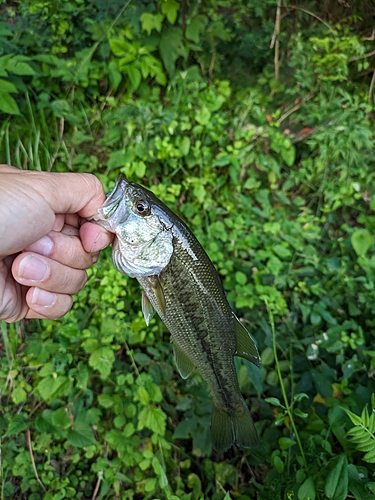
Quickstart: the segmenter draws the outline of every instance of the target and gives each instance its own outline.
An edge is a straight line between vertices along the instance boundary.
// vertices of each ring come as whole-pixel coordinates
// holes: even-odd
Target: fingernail
[[[37,253],[41,255],[48,256],[52,252],[53,246],[53,242],[51,238],[47,236],[44,236],[26,248],[27,251],[29,251]]]
[[[31,304],[34,305],[46,307],[52,306],[56,301],[57,297],[55,293],[44,290],[43,289],[35,288],[31,299]]]
[[[91,251],[91,253],[98,252],[108,246],[110,242],[110,239],[109,235],[105,232],[101,231],[98,235],[92,246]]]
[[[39,282],[44,280],[48,277],[49,273],[49,269],[45,262],[38,258],[32,255],[28,255],[20,262],[19,267],[18,274],[19,278],[26,280],[30,280]]]

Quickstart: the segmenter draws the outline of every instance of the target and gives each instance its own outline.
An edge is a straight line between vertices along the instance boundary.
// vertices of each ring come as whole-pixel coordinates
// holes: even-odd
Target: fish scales
[[[94,218],[97,223],[116,234],[112,252],[114,266],[121,272],[137,279],[143,288],[142,307],[147,325],[154,308],[171,333],[177,368],[183,378],[187,378],[196,366],[207,382],[213,394],[213,410],[211,423],[212,445],[218,451],[224,451],[234,444],[244,448],[251,448],[258,444],[257,434],[248,408],[240,392],[233,357],[238,354],[259,366],[260,362],[258,351],[250,334],[234,315],[226,298],[219,276],[205,251],[188,227],[165,205],[146,189],[129,181],[122,174],[105,202]]]
[[[239,387],[233,361],[236,350],[235,338],[227,335],[228,330],[233,329],[233,319],[231,309],[227,306],[225,297],[217,286],[206,266],[201,265],[202,260],[207,260],[205,253],[199,252],[199,260],[193,260],[186,250],[177,241],[174,245],[174,253],[168,265],[160,274],[159,281],[163,289],[166,303],[166,310],[165,314],[161,311],[148,277],[138,279],[160,317],[172,334],[172,339],[191,360],[201,372],[215,396],[221,404],[231,408],[238,402]],[[217,313],[218,310],[225,311],[227,317]],[[219,346],[218,339],[223,339]]]

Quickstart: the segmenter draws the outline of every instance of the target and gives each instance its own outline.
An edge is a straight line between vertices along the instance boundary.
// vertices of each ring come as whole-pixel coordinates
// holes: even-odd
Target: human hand
[[[81,218],[91,217],[106,199],[100,180],[90,174],[60,173],[51,173],[35,171],[24,171],[5,165],[0,165],[0,319],[12,322],[25,318],[41,318],[56,319],[64,315],[72,306],[72,295],[81,290],[87,280],[86,269],[98,260],[99,251],[109,245],[114,236],[93,223],[84,223],[80,228]]]

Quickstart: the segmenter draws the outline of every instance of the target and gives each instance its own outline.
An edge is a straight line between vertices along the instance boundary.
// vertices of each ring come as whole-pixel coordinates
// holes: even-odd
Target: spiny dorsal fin
[[[183,379],[187,379],[195,368],[195,366],[193,363],[179,347],[177,344],[173,343],[173,347],[175,358],[176,365],[180,374]]]
[[[154,315],[155,311],[144,290],[142,290],[142,310],[146,324],[148,327],[150,321]]]
[[[248,360],[260,368],[261,364],[260,357],[254,340],[251,335],[233,313],[234,318],[236,323],[237,345],[237,350],[235,355],[242,357]]]

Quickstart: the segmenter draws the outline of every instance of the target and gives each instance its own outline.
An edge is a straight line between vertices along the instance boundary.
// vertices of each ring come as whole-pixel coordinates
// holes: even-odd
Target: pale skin
[[[92,174],[54,173],[31,171],[23,171],[7,165],[0,165],[0,318],[8,322],[14,322],[26,318],[37,318],[58,319],[72,308],[72,296],[82,289],[87,280],[87,274],[85,270],[97,261],[100,251],[111,243],[113,235],[97,225],[83,220],[93,216],[106,199],[101,182]]]

